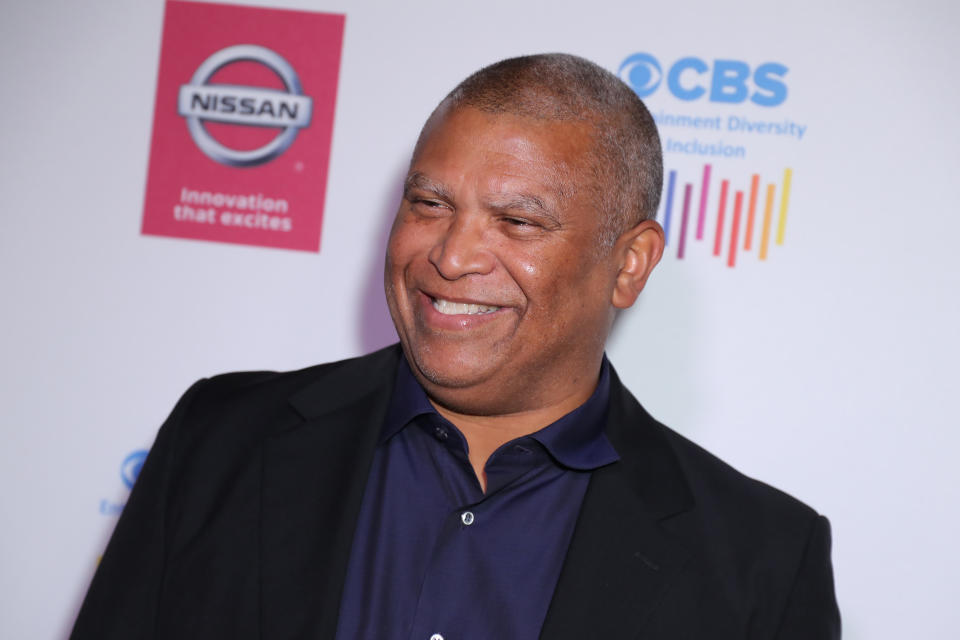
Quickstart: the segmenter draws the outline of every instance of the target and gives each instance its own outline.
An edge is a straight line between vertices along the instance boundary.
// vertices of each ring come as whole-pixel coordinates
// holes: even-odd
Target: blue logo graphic
[[[700,58],[689,56],[675,61],[669,68],[666,75],[668,89],[673,96],[683,101],[693,101],[706,97],[712,102],[738,104],[748,100],[759,106],[771,107],[781,105],[786,99],[788,91],[783,78],[789,69],[780,63],[770,62],[761,64],[752,70],[748,63],[736,60],[716,59],[712,65]],[[660,85],[663,76],[659,62],[652,55],[645,53],[637,53],[625,58],[618,71],[619,77],[631,87],[639,97],[644,98],[652,94]]]
[[[137,478],[141,470],[148,453],[148,450],[138,450],[129,454],[124,460],[121,467],[121,478],[128,489],[132,489]]]
[[[618,76],[635,91],[638,96],[643,98],[653,93],[659,86],[662,79],[662,72],[659,62],[651,55],[644,53],[636,53],[625,59],[618,70]]]

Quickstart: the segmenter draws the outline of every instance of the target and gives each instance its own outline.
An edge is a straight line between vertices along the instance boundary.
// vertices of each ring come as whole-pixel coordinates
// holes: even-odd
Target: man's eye
[[[409,201],[414,209],[423,213],[428,213],[431,215],[440,213],[449,208],[447,204],[438,200],[419,198],[411,198]]]
[[[526,220],[518,218],[511,218],[509,217],[504,219],[509,225],[519,227],[525,227],[532,226],[530,222]]]

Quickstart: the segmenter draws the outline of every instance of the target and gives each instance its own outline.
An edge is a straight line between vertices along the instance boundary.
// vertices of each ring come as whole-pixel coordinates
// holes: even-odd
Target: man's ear
[[[612,305],[623,310],[632,306],[643,289],[650,274],[661,258],[664,247],[664,235],[662,227],[654,220],[645,220],[622,234],[617,240],[614,250],[620,261],[620,269],[617,275],[612,296]]]

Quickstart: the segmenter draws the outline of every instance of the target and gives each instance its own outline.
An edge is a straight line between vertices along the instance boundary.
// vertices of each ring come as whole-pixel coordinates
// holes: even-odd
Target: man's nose
[[[428,254],[428,258],[442,276],[448,280],[454,280],[466,275],[473,274],[481,275],[489,273],[494,267],[495,260],[487,245],[485,225],[479,217],[458,213],[453,216],[449,225],[444,233]]]

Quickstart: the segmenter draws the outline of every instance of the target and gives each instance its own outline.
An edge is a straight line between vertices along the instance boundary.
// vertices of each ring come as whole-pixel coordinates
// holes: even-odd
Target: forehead
[[[487,178],[487,187],[514,179],[533,181],[566,197],[593,185],[594,176],[590,170],[594,140],[592,127],[584,122],[541,119],[502,113],[490,113],[471,107],[459,107],[434,114],[425,126],[411,163],[411,174],[418,173],[437,179],[446,174],[450,180],[471,174],[478,179]]]

